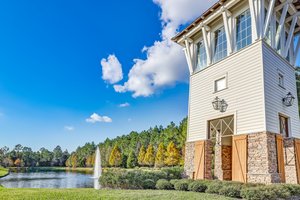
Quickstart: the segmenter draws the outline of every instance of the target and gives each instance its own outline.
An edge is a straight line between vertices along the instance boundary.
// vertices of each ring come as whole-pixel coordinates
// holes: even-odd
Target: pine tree
[[[154,165],[155,158],[154,153],[154,149],[152,144],[150,144],[150,146],[149,144],[145,155],[144,162],[146,165],[150,167]]]
[[[131,151],[129,154],[127,161],[127,168],[133,168],[137,166],[138,165],[137,160],[137,158],[134,152],[135,151]]]
[[[158,147],[155,159],[155,167],[158,167],[159,168],[164,166],[165,152],[164,146],[162,142],[161,142]]]
[[[174,166],[179,164],[180,155],[178,150],[175,145],[174,142],[171,141],[168,145],[166,154],[165,163],[168,166]]]
[[[145,165],[144,164],[145,152],[146,154],[144,146],[142,145],[139,151],[138,160],[138,164],[141,166]]]
[[[122,155],[117,145],[115,145],[110,155],[109,161],[109,165],[111,166],[118,167],[121,165],[122,161]]]

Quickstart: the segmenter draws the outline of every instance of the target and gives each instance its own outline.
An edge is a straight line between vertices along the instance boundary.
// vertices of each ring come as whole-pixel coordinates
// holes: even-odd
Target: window
[[[251,21],[251,17],[249,9],[237,17],[236,32],[236,49],[239,50],[244,47],[252,43],[252,34]]]
[[[226,89],[227,87],[226,77],[224,77],[215,81],[215,92],[216,92]]]
[[[214,62],[216,62],[222,59],[227,56],[227,41],[224,27],[222,27],[216,31],[215,34],[215,41],[214,58]]]
[[[205,49],[205,45],[204,45],[203,41],[200,41],[197,45],[197,63],[196,67],[197,65],[196,71],[198,71],[206,67],[207,65],[207,58]]]
[[[283,87],[284,89],[284,78],[283,74],[279,72],[278,75],[278,82],[279,86]]]
[[[284,136],[285,137],[289,137],[289,127],[288,118],[281,115],[279,115],[280,130],[280,134]]]

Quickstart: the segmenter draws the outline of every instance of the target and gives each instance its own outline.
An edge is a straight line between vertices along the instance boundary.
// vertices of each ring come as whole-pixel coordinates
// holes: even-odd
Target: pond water
[[[7,188],[94,188],[94,179],[92,179],[92,174],[81,173],[77,172],[65,171],[30,171],[28,172],[12,172],[6,177],[0,179],[0,185],[1,185]]]

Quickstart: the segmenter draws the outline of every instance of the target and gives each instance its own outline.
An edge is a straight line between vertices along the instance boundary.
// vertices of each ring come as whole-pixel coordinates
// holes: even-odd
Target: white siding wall
[[[298,110],[298,103],[297,97],[296,99],[292,107],[287,107],[282,104],[282,98],[285,97],[288,92],[291,92],[296,98],[297,96],[297,91],[296,86],[295,73],[294,69],[290,65],[290,64],[276,54],[268,45],[264,43],[263,46],[263,50],[264,54],[263,58],[264,68],[265,88],[266,108],[266,123],[267,131],[279,133],[279,119],[278,117],[279,113],[286,115],[290,118],[290,132],[291,136],[295,137],[300,138],[300,124]],[[282,72],[284,76],[284,89],[279,86],[278,81],[278,69]]]
[[[259,41],[238,52],[231,55],[225,59],[195,74],[190,77],[190,88],[189,111],[189,120],[188,141],[194,141],[207,138],[207,134],[208,120],[234,114],[236,123],[236,129],[235,134],[240,134],[257,132],[266,130],[265,121],[263,82],[262,51],[262,42]],[[216,96],[226,100],[229,106],[226,112],[222,113],[214,110],[211,103]],[[214,93],[214,81],[221,77],[227,73],[228,88],[220,92]]]

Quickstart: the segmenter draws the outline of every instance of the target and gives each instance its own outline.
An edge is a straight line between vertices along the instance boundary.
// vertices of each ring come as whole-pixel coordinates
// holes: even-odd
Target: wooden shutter
[[[245,184],[247,181],[247,135],[235,135],[237,136],[233,136],[232,151],[232,181],[244,182]]]
[[[284,158],[284,154],[283,147],[284,149],[283,143],[283,139],[282,135],[276,135],[277,152],[278,171],[278,172],[280,176],[282,184],[283,183],[285,183],[285,171]]]
[[[296,160],[296,164],[297,176],[298,184],[300,184],[300,141],[299,139],[295,139],[295,150]]]
[[[194,175],[194,179],[204,179],[204,161],[205,155],[204,157],[205,149],[205,141],[197,141],[195,144],[195,151],[194,164],[194,168],[195,172]]]

